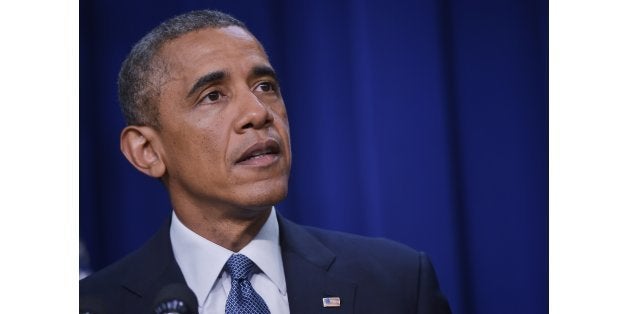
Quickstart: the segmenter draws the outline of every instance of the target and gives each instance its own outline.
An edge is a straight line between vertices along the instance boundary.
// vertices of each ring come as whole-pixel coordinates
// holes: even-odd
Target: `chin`
[[[242,192],[244,207],[255,208],[266,208],[270,206],[273,206],[285,199],[288,192],[288,187],[287,182],[280,184],[269,184],[268,182],[257,184],[247,191]]]

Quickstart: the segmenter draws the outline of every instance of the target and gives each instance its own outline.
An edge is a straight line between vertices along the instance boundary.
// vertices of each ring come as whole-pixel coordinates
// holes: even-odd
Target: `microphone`
[[[195,295],[188,286],[182,283],[176,283],[174,284],[170,284],[162,288],[157,295],[153,306],[155,314],[198,314],[198,302]]]

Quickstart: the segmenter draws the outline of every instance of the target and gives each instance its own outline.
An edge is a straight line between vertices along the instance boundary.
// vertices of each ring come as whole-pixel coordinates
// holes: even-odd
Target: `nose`
[[[274,118],[267,105],[260,101],[258,97],[252,92],[248,91],[243,97],[240,103],[241,110],[240,115],[236,123],[236,130],[238,133],[242,133],[249,129],[259,129],[267,127],[273,122]]]

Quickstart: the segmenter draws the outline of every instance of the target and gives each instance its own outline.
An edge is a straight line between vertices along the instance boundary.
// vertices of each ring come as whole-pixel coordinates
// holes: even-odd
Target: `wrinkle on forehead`
[[[248,40],[252,39],[256,41],[257,41],[253,35],[249,32],[246,30],[236,26],[227,26],[229,27],[218,28],[214,29],[216,30],[240,39]]]
[[[164,44],[158,53],[159,58],[161,58],[164,63],[168,63],[170,72],[162,76],[169,81],[183,79],[183,77],[177,77],[189,72],[192,69],[196,69],[195,64],[202,64],[202,60],[207,60],[207,56],[218,55],[226,51],[231,55],[235,54],[244,58],[257,55],[263,57],[268,63],[268,56],[259,41],[250,33],[246,30],[236,26],[231,26],[220,28],[205,28],[185,34]],[[236,50],[232,49],[234,44],[238,46]]]
[[[223,33],[245,41],[252,41],[256,47],[258,49],[262,52],[264,56],[268,59],[268,57],[264,48],[254,35],[249,32],[249,31],[236,26],[230,26],[228,27],[220,28],[215,30]]]
[[[268,57],[263,47],[255,37],[251,33],[246,30],[236,26],[231,26],[220,28],[205,28],[187,33],[177,38],[167,42],[160,50],[159,54],[168,56],[169,62],[185,64],[190,56],[188,52],[193,51],[196,55],[209,54],[227,49],[234,41],[239,42],[248,49],[257,50],[261,52],[264,57]]]

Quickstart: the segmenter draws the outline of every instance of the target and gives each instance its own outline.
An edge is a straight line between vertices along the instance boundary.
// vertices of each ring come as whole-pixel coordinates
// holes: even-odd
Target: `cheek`
[[[223,150],[224,144],[216,141],[216,139],[224,138],[224,135],[220,134],[216,129],[200,127],[189,127],[187,128],[179,128],[168,142],[167,153],[171,158],[174,165],[181,168],[185,171],[204,172],[216,172],[218,167],[223,164],[222,160],[224,155]]]
[[[188,145],[192,147],[191,150],[197,155],[194,159],[202,160],[217,165],[224,160],[226,143],[225,139],[227,135],[217,130],[209,128],[211,129],[200,129],[196,135],[188,137]]]
[[[278,116],[279,121],[281,121],[277,124],[280,125],[280,132],[284,133],[284,137],[285,136],[288,143],[290,143],[290,132],[289,121],[287,116],[284,110],[284,114]]]
[[[288,120],[287,111],[283,102],[280,102],[276,107],[274,110],[277,116],[279,117],[287,123]]]
[[[278,123],[276,124],[280,124],[283,129],[285,129],[286,133],[289,133],[289,124],[287,112],[285,107],[282,103],[273,107],[272,110],[274,114],[275,118]]]

